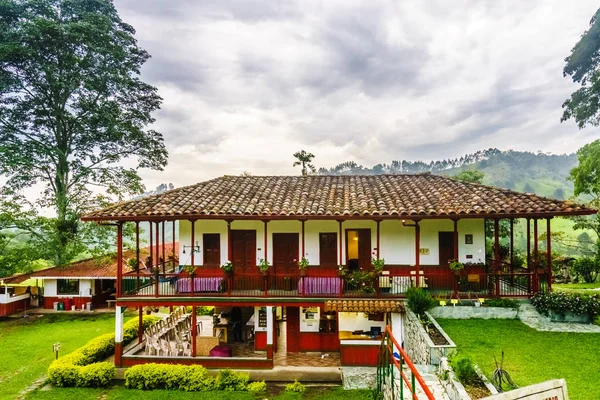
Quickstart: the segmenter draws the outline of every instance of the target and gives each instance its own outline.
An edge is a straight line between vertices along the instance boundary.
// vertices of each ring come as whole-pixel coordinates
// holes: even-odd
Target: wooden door
[[[234,266],[234,273],[239,274],[248,274],[259,273],[258,269],[256,266],[256,230],[231,230],[232,252],[232,262]]]
[[[448,260],[454,259],[454,232],[439,232],[439,265],[443,267],[448,267]]]
[[[297,275],[298,271],[299,237],[298,233],[273,233],[273,270],[274,274],[285,275]]]
[[[359,261],[359,265],[362,270],[372,270],[372,260],[371,237],[371,229],[360,229],[358,232],[359,239],[358,248]]]
[[[220,260],[220,234],[209,234],[207,233],[203,235],[203,266],[219,266],[221,261]]]
[[[333,232],[334,233],[319,233],[319,262],[320,266],[337,266],[338,262],[338,252],[337,233]]]
[[[299,332],[300,326],[299,322],[300,318],[299,313],[299,307],[286,307],[286,340],[287,352],[290,353],[299,352]]]

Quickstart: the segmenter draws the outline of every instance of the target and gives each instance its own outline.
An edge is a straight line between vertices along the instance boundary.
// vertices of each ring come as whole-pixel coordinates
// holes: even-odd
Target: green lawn
[[[494,356],[500,361],[501,351],[505,352],[504,368],[520,387],[556,378],[566,378],[570,400],[600,399],[600,386],[597,379],[600,375],[600,364],[598,360],[598,348],[600,348],[600,334],[590,334],[539,332],[527,326],[518,320],[460,320],[438,319],[439,323],[457,345],[459,354],[469,355],[489,378],[495,367]]]
[[[275,388],[271,387],[268,395],[262,394],[254,394],[246,392],[191,392],[156,390],[150,391],[132,390],[119,385],[106,389],[87,389],[77,388],[69,389],[47,388],[29,393],[27,400],[69,400],[74,399],[83,400],[92,399],[115,400],[184,400],[188,399],[207,400],[256,400],[268,398],[274,400],[368,400],[372,398],[371,390],[344,390],[340,387],[308,387],[304,394],[286,393],[281,386]]]
[[[600,289],[600,282],[593,283],[566,283],[560,284],[556,283],[552,285],[553,289],[568,291],[577,290],[575,291],[586,290],[588,291],[584,293],[594,294],[595,293],[600,294],[600,290],[592,290],[595,289]]]
[[[0,399],[10,399],[14,398],[37,379],[44,375],[49,365],[54,358],[52,350],[52,343],[61,342],[61,349],[59,354],[66,354],[85,344],[89,340],[101,334],[114,332],[114,314],[75,315],[65,313],[63,314],[54,314],[36,315],[25,318],[12,319],[0,322],[0,342],[2,349],[0,357]]]

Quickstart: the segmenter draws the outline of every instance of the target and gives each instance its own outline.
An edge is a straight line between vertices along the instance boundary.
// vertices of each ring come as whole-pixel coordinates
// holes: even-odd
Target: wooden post
[[[494,255],[495,285],[495,294],[498,298],[500,295],[500,283],[499,279],[500,275],[500,256],[499,233],[499,219],[495,217],[494,222]]]
[[[344,265],[343,264],[343,232],[342,228],[343,220],[338,220],[339,228],[339,257],[338,272],[340,267],[340,266]],[[338,278],[340,282],[339,289],[339,294],[340,298],[343,294],[344,286],[344,282],[342,278]]]
[[[151,261],[149,266],[146,267],[151,268],[154,264],[156,260],[154,259],[153,248],[153,232],[152,221],[148,221],[149,223],[149,242],[150,248],[149,253],[149,257]]]
[[[165,246],[166,242],[165,231],[165,225],[166,221],[163,220],[162,223],[162,249],[163,269],[163,275],[166,271],[165,270],[166,259],[165,254]]]
[[[380,224],[381,220],[376,220],[376,242],[377,250],[376,255],[378,260],[380,257]]]
[[[192,308],[192,317],[191,315],[192,321],[192,357],[196,357],[197,351],[196,336],[197,338],[197,320],[196,311],[196,307],[195,304]]]
[[[227,245],[228,257],[228,261],[232,261],[232,251],[231,232],[231,226],[232,220],[226,220],[227,226]]]
[[[156,241],[155,248],[156,257],[155,260],[155,265],[160,267],[160,259],[159,261],[160,255],[159,251],[160,247],[159,226],[160,222],[156,222],[155,225],[156,236],[155,237]]]
[[[176,255],[176,248],[175,250],[176,244],[176,222],[174,219],[172,222],[172,245],[173,265],[173,271],[176,272],[175,267],[176,267],[175,262],[175,257],[179,258],[179,254]]]
[[[136,284],[137,290],[139,293],[140,285],[140,277],[139,273],[140,265],[140,247],[139,226],[139,221],[135,221],[136,239]],[[136,294],[140,294],[138,293],[136,292]]]
[[[453,234],[455,235],[453,236],[454,242],[454,251],[453,258],[456,260],[460,259],[459,258],[459,242],[458,225],[458,221],[456,218],[454,221],[453,219],[454,230]]]
[[[123,258],[123,222],[119,221],[117,224],[117,280],[116,285],[117,299],[122,296],[122,280]]]
[[[510,250],[509,248],[510,256],[510,264],[511,282],[513,281],[514,275],[513,277],[514,271],[514,220],[512,217],[510,220],[510,244],[509,242]]]
[[[536,292],[540,292],[540,287],[538,271],[539,264],[538,231],[538,219],[534,217],[534,248],[533,253],[534,257],[534,261],[533,265],[535,270],[534,272],[535,282],[534,287]]]
[[[302,254],[301,259],[305,257],[305,220],[301,220],[301,244]]]
[[[532,279],[533,277],[531,265],[531,229],[530,218],[526,218],[527,228],[527,244],[526,248],[527,256],[526,254],[528,277],[528,293],[531,294],[533,285],[532,284]]]
[[[191,226],[191,267],[190,271],[192,270],[195,265],[195,249],[194,245],[195,237],[195,220],[190,220]],[[190,293],[193,297],[194,295],[194,274],[190,273]],[[194,307],[194,316],[195,314],[195,305]]]
[[[143,307],[141,306],[139,306],[138,315],[139,320],[138,329],[138,344],[141,344],[143,340]]]
[[[264,258],[268,263],[268,220],[263,220],[264,226]],[[267,297],[268,295],[268,274],[265,274],[263,278],[264,292],[264,296]]]
[[[416,278],[416,282],[415,286],[418,287],[420,286],[420,228],[419,221],[415,219],[415,260]]]
[[[548,291],[550,292],[552,288],[552,273],[553,275],[552,266],[551,241],[551,218],[547,218],[546,235],[547,233],[547,256],[548,274],[547,272],[548,280]]]

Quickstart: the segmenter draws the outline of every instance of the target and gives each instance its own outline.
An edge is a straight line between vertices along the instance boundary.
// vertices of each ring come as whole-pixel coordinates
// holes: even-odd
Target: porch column
[[[192,317],[191,315],[192,323],[192,353],[192,357],[196,357],[197,353],[197,346],[196,342],[197,332],[197,324],[196,305],[192,306]]]
[[[190,248],[191,252],[191,267],[192,269],[195,265],[195,249],[194,245],[195,241],[195,220],[190,220],[191,224],[191,244]],[[193,274],[190,273],[190,292],[193,297],[194,294],[194,279]],[[193,317],[195,320],[195,306],[194,309],[194,317]]]
[[[531,259],[531,229],[530,218],[526,218],[527,228],[527,242],[526,257],[528,276],[528,293],[532,294],[532,280],[533,274],[532,276]]]
[[[548,291],[550,292],[552,288],[552,273],[553,275],[552,266],[551,241],[551,218],[547,218],[546,223],[547,221],[546,231],[547,241],[546,245],[547,249],[547,256],[548,276]]]
[[[150,269],[153,265],[155,260],[154,261],[153,248],[153,235],[152,222],[148,220],[149,226],[149,252],[150,265],[145,266]]]
[[[376,220],[376,243],[377,249],[376,254],[378,260],[380,257],[380,226],[381,220]]]
[[[272,359],[273,357],[274,326],[273,315],[273,306],[266,306],[266,313],[267,321],[266,334],[267,338],[266,339],[267,359]]]
[[[263,220],[264,226],[264,245],[263,243],[264,251],[264,258],[267,262],[268,260],[268,220]]]
[[[159,226],[160,222],[155,222],[155,237],[156,241],[155,248],[155,252],[156,256],[155,261],[157,262],[154,264],[160,267],[160,258],[159,247],[160,243],[159,230]]]
[[[420,228],[419,221],[415,219],[415,260],[416,278],[416,282],[415,286],[418,287],[420,286]]]
[[[535,270],[534,272],[535,282],[534,286],[535,292],[540,292],[539,276],[537,271],[539,264],[538,231],[538,219],[534,217],[534,251],[533,249],[534,261],[533,266]]]
[[[139,274],[140,264],[140,247],[139,226],[139,221],[135,221],[136,239],[136,285],[137,291],[139,291],[140,285],[140,278]]]
[[[144,307],[140,306],[138,308],[138,316],[139,320],[138,325],[138,344],[141,344],[143,340],[143,308]]]
[[[122,280],[123,258],[123,222],[118,222],[117,225],[117,274],[116,291],[117,295],[116,297],[117,301],[122,294]]]
[[[454,218],[453,222],[454,230],[453,234],[454,246],[454,251],[453,258],[456,260],[460,259],[459,258],[459,241],[458,224],[458,220]]]
[[[510,265],[511,281],[512,283],[514,271],[514,220],[512,217],[510,220],[510,241],[509,245],[510,247],[509,249]]]
[[[305,220],[301,220],[301,246],[302,252],[301,259],[305,257],[306,253],[305,252]]]
[[[123,354],[123,312],[122,307],[117,305],[115,308],[115,357],[114,359],[116,367],[121,367],[122,363],[121,359]]]
[[[161,224],[162,226],[162,249],[163,269],[163,273],[165,273],[166,265],[165,248],[166,242],[165,231],[165,227],[166,221],[163,220]]]
[[[343,235],[342,226],[343,220],[338,220],[339,228],[339,265],[343,265]]]
[[[500,283],[499,279],[500,271],[500,256],[499,233],[499,219],[495,217],[494,222],[494,259],[495,281],[495,294],[498,298],[500,295]]]
[[[172,253],[174,258],[173,261],[173,267],[175,272],[175,260],[174,262],[175,257],[179,258],[179,256],[180,255],[176,254],[176,248],[175,250],[176,244],[176,234],[175,230],[176,226],[176,222],[174,219],[172,222]]]
[[[226,220],[227,226],[227,245],[228,257],[228,261],[232,261],[232,251],[231,232],[231,226],[232,220]]]

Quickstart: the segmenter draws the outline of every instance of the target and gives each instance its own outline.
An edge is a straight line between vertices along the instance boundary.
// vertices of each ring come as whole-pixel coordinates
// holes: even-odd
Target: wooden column
[[[140,285],[140,277],[139,273],[140,265],[140,246],[139,225],[139,221],[135,221],[136,241],[136,273],[136,286],[138,291],[139,291]]]
[[[453,222],[454,230],[453,234],[454,244],[454,251],[453,258],[456,260],[460,259],[459,258],[459,243],[458,224],[458,220],[454,219]]]
[[[415,286],[418,287],[420,286],[420,228],[419,221],[415,219],[415,260],[416,278],[416,282]]]
[[[301,220],[301,244],[302,254],[301,259],[305,257],[306,253],[305,252],[305,220]]]
[[[509,246],[510,246],[509,250],[510,264],[511,282],[512,281],[514,272],[514,220],[512,217],[510,220],[510,241]]]
[[[195,241],[195,220],[190,220],[191,226],[191,266],[192,270],[195,265],[195,249],[194,245]],[[194,277],[192,273],[190,273],[190,292],[193,297],[194,294]],[[195,317],[195,305],[193,309],[194,310],[194,314],[193,314]]]
[[[122,307],[116,304],[115,309],[115,355],[114,359],[115,367],[122,367],[123,343],[123,316]],[[119,222],[120,227],[121,222]]]
[[[547,218],[546,234],[547,238],[546,237],[547,243],[546,242],[547,252],[547,262],[548,270],[547,274],[548,284],[548,291],[550,292],[552,288],[552,273],[553,275],[552,266],[551,233],[551,218]]]
[[[495,294],[498,298],[500,295],[500,283],[499,279],[500,267],[500,256],[499,233],[499,219],[495,217],[494,222],[494,268],[496,276],[495,277]]]
[[[165,273],[165,265],[167,260],[165,256],[165,247],[166,243],[165,230],[165,225],[166,221],[162,221],[162,249],[163,269],[163,273]]]
[[[266,337],[266,343],[267,359],[273,359],[274,332],[275,327],[273,317],[273,306],[266,306],[267,320]]]
[[[378,260],[380,257],[380,226],[381,220],[376,220],[376,242],[377,250],[376,255]]]
[[[532,280],[533,274],[532,276],[531,259],[531,229],[530,218],[526,218],[527,228],[527,243],[526,250],[527,270],[529,275],[528,278],[528,293],[532,293]]]
[[[179,256],[180,255],[176,254],[176,248],[175,250],[176,244],[176,222],[174,219],[172,222],[172,252],[174,259],[177,258],[179,258]],[[175,265],[172,266],[175,268]]]
[[[192,317],[191,315],[192,323],[192,357],[196,357],[197,351],[196,336],[197,338],[197,322],[196,305],[192,306]]]
[[[122,281],[123,259],[123,222],[118,222],[117,225],[117,278],[116,287],[117,299],[122,296]]]
[[[150,261],[151,259],[150,265],[147,266],[147,268],[151,268],[154,264],[156,260],[154,259],[153,250],[153,228],[152,223],[151,221],[147,221],[149,222],[149,243],[150,247],[149,254]]]
[[[159,226],[160,222],[155,222],[155,230],[156,234],[155,239],[155,252],[156,256],[155,261],[155,265],[160,266],[160,255],[159,251],[160,247]]]
[[[139,320],[138,329],[138,344],[141,344],[143,340],[143,307],[141,306],[139,306],[138,315]]]
[[[343,233],[342,226],[343,220],[338,220],[339,228],[339,265],[343,265]]]
[[[533,262],[534,274],[534,290],[536,293],[540,291],[540,285],[538,272],[539,262],[539,252],[538,229],[538,219],[534,218],[533,222],[534,228],[533,236],[534,236],[533,256],[534,260]]]
[[[264,226],[264,245],[263,243],[264,251],[264,259],[268,261],[268,220],[263,220]]]

